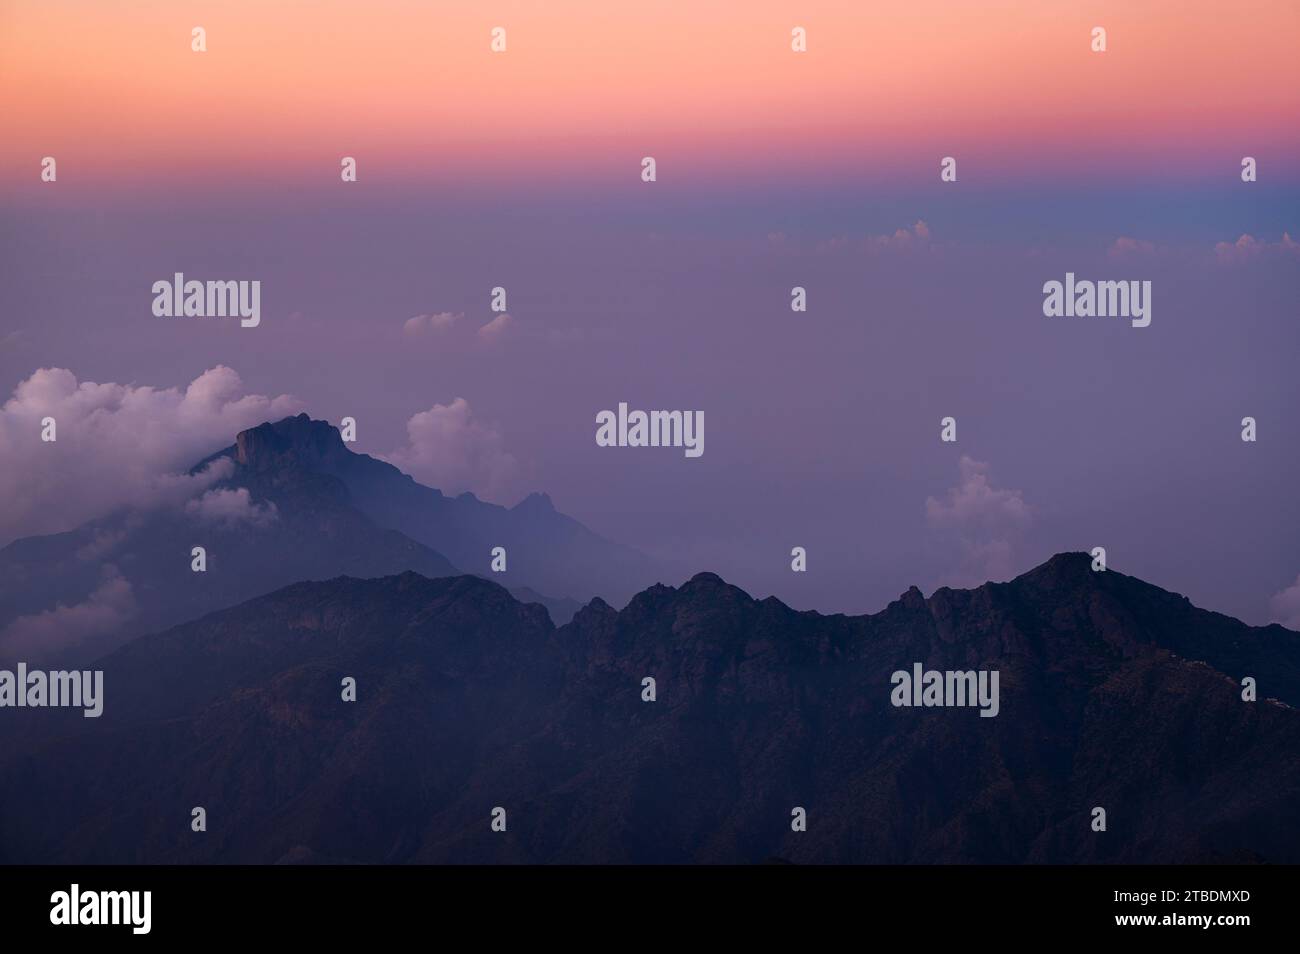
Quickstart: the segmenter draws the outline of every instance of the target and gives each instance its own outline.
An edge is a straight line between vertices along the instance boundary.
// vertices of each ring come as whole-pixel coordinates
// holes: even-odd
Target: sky
[[[157,486],[247,426],[282,412],[358,420],[358,450],[394,459],[425,483],[511,505],[533,489],[602,534],[807,609],[874,612],[905,590],[1006,579],[1061,551],[1106,546],[1110,565],[1252,623],[1300,620],[1300,439],[1296,294],[1300,281],[1300,8],[1293,3],[774,3],[609,3],[69,2],[0,1],[0,310],[0,539],[62,529]],[[261,280],[262,323],[154,317],[152,283],[180,271],[190,278]],[[706,453],[595,446],[595,414],[618,405],[704,411]],[[1152,322],[1044,318],[1042,285],[1065,277],[1152,282]],[[53,406],[85,440],[56,469],[32,439],[32,422]],[[492,287],[508,289],[508,319],[489,310]],[[791,547],[808,549],[808,573],[790,572]],[[807,288],[808,312],[790,311],[792,286]],[[357,182],[340,181],[341,157],[357,159]],[[957,442],[939,441],[944,416],[957,418]],[[957,159],[957,182],[940,181],[942,157]],[[791,51],[792,27],[807,29],[807,53]],[[1257,159],[1258,181],[1241,181],[1243,156]],[[1258,441],[1241,441],[1242,417],[1258,421]],[[656,157],[657,181],[641,181],[642,157]],[[41,181],[43,157],[57,159],[57,182]],[[1090,50],[1093,27],[1107,29],[1107,51]],[[506,28],[506,51],[489,48],[495,26]],[[193,27],[205,28],[207,51],[191,50]]]

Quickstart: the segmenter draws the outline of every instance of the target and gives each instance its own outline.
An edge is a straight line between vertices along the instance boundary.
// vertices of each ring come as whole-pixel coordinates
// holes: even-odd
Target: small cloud
[[[1119,237],[1114,240],[1107,253],[1110,258],[1124,258],[1154,254],[1157,250],[1157,246],[1152,242],[1129,237]]]
[[[1288,232],[1284,232],[1280,240],[1272,243],[1265,240],[1260,240],[1249,234],[1243,234],[1234,243],[1222,242],[1217,243],[1214,248],[1215,257],[1219,264],[1236,264],[1262,256],[1276,254],[1300,254],[1300,244],[1292,240]]]
[[[1270,605],[1273,616],[1273,621],[1293,630],[1300,630],[1300,575],[1297,575],[1296,581],[1290,586],[1277,593],[1271,598]]]
[[[922,220],[918,220],[913,226],[898,229],[892,234],[867,236],[861,239],[856,237],[840,236],[821,243],[817,247],[817,251],[837,251],[845,249],[851,250],[861,248],[867,251],[877,251],[926,249],[930,247],[932,235],[929,226]]]
[[[927,520],[933,527],[955,527],[963,529],[1000,528],[1008,526],[1025,527],[1031,522],[1031,510],[1023,499],[1021,491],[995,488],[992,484],[989,465],[964,455],[959,460],[960,481],[957,486],[949,489],[945,501],[930,497],[926,501]]]
[[[478,334],[481,339],[490,342],[500,340],[513,320],[508,313],[501,313],[489,322],[478,329]]]
[[[961,556],[960,566],[940,582],[942,586],[967,587],[1010,578],[1016,571],[1016,543],[1033,521],[1032,509],[1024,500],[1021,491],[994,487],[989,464],[963,455],[959,462],[960,479],[957,485],[949,489],[944,499],[928,497],[925,504],[927,522],[932,528],[955,533]]]
[[[403,328],[405,334],[414,336],[429,333],[436,333],[450,329],[453,325],[464,317],[463,313],[444,312],[416,315],[405,322]]]
[[[495,429],[476,420],[467,401],[458,397],[447,405],[439,404],[412,416],[407,423],[408,445],[391,452],[385,459],[419,481],[453,495],[470,490],[490,499],[504,499],[514,488],[519,469],[516,459],[504,449],[504,439]]]
[[[104,567],[104,577],[99,587],[82,602],[69,606],[62,604],[38,614],[19,617],[11,622],[0,634],[0,651],[8,658],[25,658],[29,660],[86,643],[96,638],[117,631],[136,614],[136,603],[131,584],[111,564]]]
[[[241,487],[234,489],[221,489],[209,490],[200,497],[189,501],[185,507],[186,513],[205,523],[227,526],[242,524],[258,527],[270,524],[278,518],[278,511],[273,501],[260,504],[252,501],[249,489]]]
[[[931,237],[930,229],[924,221],[918,221],[910,228],[900,228],[891,236],[877,236],[869,239],[870,243],[876,247],[883,248],[908,248],[928,244]]]

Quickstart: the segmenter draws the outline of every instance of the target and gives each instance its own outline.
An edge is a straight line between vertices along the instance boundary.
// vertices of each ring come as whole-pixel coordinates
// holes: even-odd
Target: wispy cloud
[[[959,460],[959,480],[942,498],[928,497],[925,503],[926,519],[931,528],[954,533],[961,556],[960,565],[941,582],[951,586],[973,586],[991,580],[1004,580],[1014,575],[1017,568],[1015,562],[1017,542],[1033,520],[1033,512],[1020,490],[995,487],[989,464],[964,455]]]
[[[273,502],[257,503],[253,502],[248,488],[241,487],[233,489],[215,489],[206,491],[202,496],[188,501],[185,507],[187,513],[205,523],[227,526],[242,524],[253,526],[266,526],[278,519],[278,510]]]
[[[11,622],[0,634],[0,650],[6,657],[33,660],[118,630],[136,614],[136,601],[131,584],[111,565],[106,565],[102,582],[83,602],[71,605],[60,604],[42,613],[19,617]]]
[[[464,318],[464,314],[444,311],[435,313],[421,314],[411,317],[404,323],[403,330],[406,335],[415,336],[436,333],[448,330]]]
[[[505,335],[513,320],[509,313],[501,313],[478,329],[478,335],[483,341],[494,342],[500,340]]]
[[[1221,264],[1236,264],[1260,257],[1279,254],[1286,255],[1300,255],[1300,244],[1292,240],[1288,232],[1284,232],[1277,242],[1258,239],[1249,234],[1243,234],[1234,243],[1220,242],[1214,246],[1215,259]]]
[[[927,249],[931,247],[932,234],[928,224],[924,220],[919,220],[911,226],[899,228],[891,234],[885,234],[861,236],[839,236],[819,243],[815,249],[820,252],[841,251],[845,250],[870,252]],[[779,247],[788,244],[789,240],[783,233],[772,233],[767,237],[770,243]]]
[[[1116,259],[1133,258],[1154,255],[1158,250],[1157,245],[1150,241],[1121,236],[1115,239],[1108,249],[1107,254],[1109,258]]]

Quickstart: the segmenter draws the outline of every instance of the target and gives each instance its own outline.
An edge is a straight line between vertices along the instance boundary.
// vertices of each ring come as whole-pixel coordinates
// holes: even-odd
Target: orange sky
[[[337,156],[357,155],[366,173],[400,177],[485,176],[566,170],[577,180],[621,175],[644,154],[676,158],[693,169],[905,163],[914,155],[962,149],[1010,160],[1045,146],[1094,155],[1136,154],[1163,161],[1215,149],[1293,152],[1300,138],[1300,3],[1289,0],[974,3],[967,0],[674,2],[413,0],[223,0],[219,3],[182,0],[4,0],[0,5],[0,86],[6,130],[0,156],[3,176],[35,174],[41,155],[57,156],[62,179],[158,179],[249,165],[296,175],[304,165],[337,174]],[[1109,51],[1102,56],[1089,51],[1089,30],[1098,24],[1108,29]],[[807,27],[809,52],[790,52],[790,28]],[[508,52],[491,53],[489,31],[507,28]],[[190,51],[191,27],[207,29],[207,53]]]

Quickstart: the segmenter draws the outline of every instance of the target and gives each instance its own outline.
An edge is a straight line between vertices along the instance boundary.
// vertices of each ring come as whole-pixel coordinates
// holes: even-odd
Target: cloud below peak
[[[270,396],[248,393],[238,373],[226,366],[217,366],[202,373],[183,388],[80,381],[69,369],[41,368],[19,384],[0,410],[0,494],[7,503],[0,513],[0,546],[20,536],[60,532],[127,506],[179,505],[229,474],[218,465],[192,477],[188,472],[197,460],[232,441],[239,431],[301,410],[301,402],[288,395]],[[54,418],[56,441],[42,441],[42,419]]]
[[[16,618],[0,632],[0,651],[10,658],[39,659],[46,655],[81,645],[97,637],[118,630],[137,613],[137,604],[132,586],[112,564],[104,566],[101,584],[81,602],[70,605],[61,604],[40,613]]]
[[[189,500],[185,506],[186,512],[205,523],[229,526],[241,524],[257,527],[269,525],[278,518],[278,511],[273,501],[262,504],[253,502],[248,488],[241,487],[233,489],[209,489],[199,497]]]

